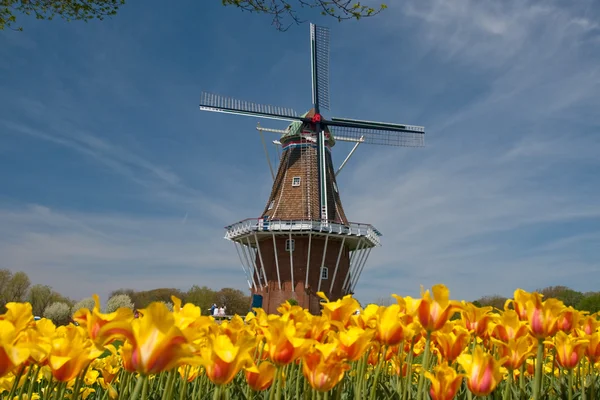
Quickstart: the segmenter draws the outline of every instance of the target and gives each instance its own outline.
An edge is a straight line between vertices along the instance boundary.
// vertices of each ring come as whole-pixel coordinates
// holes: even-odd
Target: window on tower
[[[326,280],[328,279],[328,267],[322,267],[321,272],[321,279]]]
[[[287,251],[294,251],[295,249],[295,240],[293,239],[288,239],[286,240],[285,249]]]
[[[300,186],[301,178],[302,177],[295,176],[294,178],[293,176],[292,185],[293,187],[297,187]]]
[[[274,205],[274,201],[271,201],[268,207],[268,211],[269,210],[273,209]]]

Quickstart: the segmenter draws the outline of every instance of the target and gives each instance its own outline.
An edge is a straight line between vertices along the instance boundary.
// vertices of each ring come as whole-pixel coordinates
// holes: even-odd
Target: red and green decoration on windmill
[[[369,224],[349,222],[342,207],[336,177],[360,144],[372,144],[415,147],[424,146],[424,127],[340,118],[325,118],[321,113],[322,109],[329,110],[329,30],[310,24],[312,87],[312,110],[299,116],[293,109],[247,102],[208,93],[201,94],[200,110],[251,116],[292,122],[285,130],[258,128],[259,130],[282,134],[278,142],[282,150],[278,170],[273,176],[274,181],[270,196],[261,217],[241,221],[227,227],[225,237],[234,243],[253,296],[253,305],[262,307],[268,312],[274,313],[279,305],[289,299],[295,299],[299,305],[315,313],[320,313],[320,298],[316,292],[323,291],[331,301],[353,292],[372,248],[379,245],[381,233]],[[337,141],[354,142],[354,146],[337,171],[333,167],[331,149]]]

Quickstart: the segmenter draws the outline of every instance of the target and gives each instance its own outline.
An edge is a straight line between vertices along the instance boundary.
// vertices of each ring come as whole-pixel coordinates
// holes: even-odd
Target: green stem
[[[191,399],[194,400],[195,400],[198,386],[198,384],[201,378],[199,377],[201,376],[197,376],[195,380],[194,381],[193,389],[192,391],[192,395]]]
[[[277,374],[277,378],[276,382],[277,384],[275,396],[275,400],[280,400],[281,398],[282,383],[281,380],[282,376],[282,372],[280,367],[278,367],[276,372]]]
[[[370,400],[375,400],[376,392],[382,365],[385,361],[385,357],[387,352],[387,346],[383,346],[380,352],[375,374],[374,381],[371,387],[370,398]]]
[[[7,399],[12,399],[20,381],[24,371],[26,367],[22,366],[19,370],[14,379],[14,381],[8,396]]]
[[[221,400],[222,394],[222,386],[220,385],[215,385],[215,388],[213,394],[213,400]]]
[[[22,399],[22,395],[25,387],[25,383],[29,383],[30,388],[33,384],[34,383],[29,381],[31,381],[32,371],[34,370],[34,366],[32,365],[30,365],[28,370],[27,375],[23,384],[19,389],[18,396],[19,399]],[[37,365],[36,367],[35,366],[37,372]]]
[[[73,391],[73,400],[77,400],[79,398],[79,394],[81,386],[81,383],[84,379],[89,367],[91,363],[88,363],[81,373],[77,376]]]
[[[148,398],[148,387],[149,385],[148,378],[149,377],[145,376],[143,382],[142,392],[141,397],[142,400],[147,400]]]
[[[407,366],[407,372],[405,380],[403,393],[402,396],[402,400],[406,400],[408,393],[409,388],[412,388],[412,366],[414,350],[414,345],[415,343],[414,338],[411,343],[410,351],[408,355]]]
[[[137,400],[137,399],[140,394],[143,384],[144,386],[144,381],[148,378],[142,375],[139,375],[137,379],[136,384],[130,399],[133,400]]]
[[[182,387],[179,398],[179,400],[185,400],[185,395],[187,391],[188,380],[189,374],[191,367],[192,366],[188,365],[185,368],[184,376],[183,380]]]
[[[426,369],[428,364],[429,358],[430,348],[431,336],[431,332],[428,331],[427,333],[425,346],[421,372],[419,377],[417,393],[417,400],[421,400],[423,396],[424,390],[423,392],[424,380],[425,380],[424,375]]]
[[[568,376],[568,400],[573,400],[573,385],[574,373],[573,369],[569,369]]]
[[[511,388],[513,372],[512,370],[509,370],[508,376],[506,381],[505,384],[505,388],[503,396],[503,400],[509,400],[512,398],[510,390]]]
[[[536,361],[535,368],[533,400],[539,400],[540,397],[541,387],[543,361],[544,346],[543,339],[538,339],[538,345]]]
[[[31,382],[30,383],[27,394],[27,399],[30,400],[31,400],[33,392],[33,388],[37,380],[38,375],[41,368],[40,366],[36,365],[35,373],[33,374],[33,378]]]

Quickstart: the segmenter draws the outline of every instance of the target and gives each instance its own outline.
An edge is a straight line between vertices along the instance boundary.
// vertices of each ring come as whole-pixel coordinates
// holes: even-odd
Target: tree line
[[[535,290],[544,296],[544,299],[549,298],[555,298],[562,301],[568,308],[570,306],[580,311],[586,311],[593,313],[600,311],[600,291],[584,292],[580,292],[565,286],[550,286],[548,287]],[[503,309],[507,298],[499,295],[493,295],[489,296],[484,296],[472,302],[478,306],[492,306],[498,309]]]
[[[249,311],[251,302],[250,295],[240,290],[229,288],[214,290],[205,286],[194,285],[187,291],[174,288],[160,288],[143,291],[137,291],[133,289],[121,289],[111,292],[102,311],[111,312],[120,307],[128,307],[134,309],[142,309],[146,307],[152,302],[163,302],[172,309],[171,295],[181,299],[183,303],[191,303],[200,307],[203,314],[208,315],[211,305],[225,306],[228,315],[238,314],[243,316]],[[25,272],[13,272],[7,269],[0,269],[0,315],[6,311],[6,304],[10,302],[29,302],[32,306],[33,315],[47,317],[59,324],[68,323],[73,313],[81,308],[94,308],[94,300],[90,297],[76,301],[55,291],[49,285],[36,284],[32,285],[31,280]]]

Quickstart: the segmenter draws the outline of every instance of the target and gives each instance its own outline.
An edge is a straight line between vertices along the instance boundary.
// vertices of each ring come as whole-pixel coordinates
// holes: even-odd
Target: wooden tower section
[[[327,199],[327,219],[322,219],[320,213],[317,138],[314,126],[309,123],[293,122],[281,138],[282,155],[271,192],[260,218],[245,220],[227,227],[226,238],[234,242],[247,278],[248,284],[254,296],[262,300],[262,308],[269,313],[276,313],[276,308],[289,299],[295,299],[299,305],[316,314],[320,313],[320,298],[316,293],[322,290],[331,301],[353,292],[371,249],[379,244],[380,233],[370,225],[348,222],[340,198],[331,156],[331,149],[335,143],[331,134],[325,130],[325,152]],[[314,113],[312,109],[305,117],[311,118]]]

